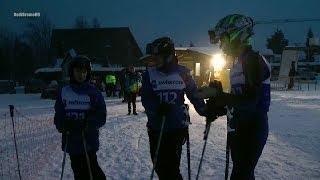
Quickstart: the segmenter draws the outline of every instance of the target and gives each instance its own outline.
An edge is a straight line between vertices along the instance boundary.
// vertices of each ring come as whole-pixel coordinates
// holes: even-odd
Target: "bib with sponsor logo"
[[[270,101],[270,89],[271,67],[269,63],[265,58],[264,56],[260,55],[262,58],[265,64],[267,69],[265,72],[269,71],[269,75],[266,79],[262,81],[262,87],[259,94],[259,97],[257,98],[257,102],[250,104],[246,106],[236,107],[236,109],[246,111],[253,111],[257,108],[260,108],[267,112],[269,111]],[[245,93],[245,83],[246,81],[244,72],[245,70],[244,63],[247,59],[248,56],[250,52],[249,52],[241,58],[238,59],[236,63],[231,70],[230,75],[231,90],[231,94],[237,95],[241,95]]]
[[[65,106],[66,116],[67,119],[74,120],[84,120],[86,117],[87,113],[90,108],[90,98],[88,95],[84,94],[78,94],[73,91],[70,86],[65,86],[67,87],[63,87],[61,93],[62,101]]]
[[[175,72],[170,74],[166,74],[159,71],[157,71],[155,67],[151,67],[148,69],[150,80],[150,82],[152,86],[153,90],[159,98],[161,104],[162,103],[175,104],[179,105],[184,103],[184,90],[186,87],[186,85],[184,81],[180,75],[179,72]]]

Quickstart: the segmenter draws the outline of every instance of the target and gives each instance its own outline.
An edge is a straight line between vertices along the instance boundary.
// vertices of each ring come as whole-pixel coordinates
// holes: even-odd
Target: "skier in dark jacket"
[[[261,55],[253,50],[249,43],[249,39],[253,34],[253,21],[249,17],[237,14],[233,14],[225,17],[218,22],[214,29],[209,30],[209,34],[211,43],[220,43],[220,47],[223,52],[229,56],[233,57],[235,61],[234,65],[230,72],[231,94],[224,93],[213,87],[207,87],[199,88],[197,95],[202,98],[213,98],[223,106],[227,105],[229,126],[228,145],[230,147],[233,164],[231,179],[236,180],[250,180],[255,179],[254,174],[255,167],[266,143],[268,135],[268,118],[267,114],[270,104],[270,65],[266,59]],[[214,109],[208,107],[208,111],[214,111]]]
[[[294,78],[296,74],[296,68],[295,61],[292,61],[291,63],[291,67],[289,71],[289,75],[287,76],[289,76],[288,89],[289,90],[293,88],[294,84]]]
[[[155,170],[160,180],[173,179],[182,179],[179,169],[180,165],[182,146],[185,142],[189,123],[187,121],[184,102],[185,93],[193,105],[198,113],[203,116],[206,116],[206,109],[204,101],[194,96],[197,88],[194,81],[191,76],[190,72],[187,68],[176,63],[174,45],[171,39],[167,37],[155,39],[152,43],[147,45],[147,54],[151,55],[155,65],[154,67],[148,67],[147,72],[143,73],[141,92],[141,100],[146,112],[148,120],[147,125],[149,138],[151,158],[154,164],[156,153],[157,145],[161,131],[163,132],[156,164],[155,165]],[[162,122],[165,122],[162,130]]]
[[[132,114],[131,113],[131,104],[132,104],[133,115],[138,115],[136,111],[136,98],[138,93],[140,89],[141,79],[139,75],[135,72],[135,68],[134,66],[130,66],[127,74],[125,77],[125,89],[127,94],[128,110],[128,115]]]
[[[71,162],[71,166],[76,180],[88,180],[90,173],[86,158],[88,154],[91,172],[93,179],[106,179],[105,175],[99,166],[97,160],[96,152],[99,150],[99,131],[98,129],[104,125],[106,121],[106,106],[101,92],[93,86],[89,84],[91,69],[90,60],[84,56],[75,56],[69,64],[68,69],[70,80],[70,84],[63,87],[56,100],[54,122],[58,131],[62,134],[62,149],[64,150],[66,145],[66,151],[69,155]]]
[[[123,98],[122,103],[127,102],[127,93],[125,89],[125,78],[128,73],[128,67],[127,67],[123,69],[122,69],[119,75],[119,79],[121,90],[119,96],[120,99],[123,95]]]

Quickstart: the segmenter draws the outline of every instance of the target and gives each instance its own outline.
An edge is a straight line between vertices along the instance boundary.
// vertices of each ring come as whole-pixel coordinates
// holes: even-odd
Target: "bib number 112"
[[[170,104],[175,104],[175,100],[177,99],[177,93],[175,92],[161,92],[157,94],[159,96],[160,102],[161,103],[165,103],[163,102]]]

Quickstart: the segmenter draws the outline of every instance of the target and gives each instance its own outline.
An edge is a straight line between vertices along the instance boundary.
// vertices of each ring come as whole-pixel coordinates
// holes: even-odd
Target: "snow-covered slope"
[[[320,179],[320,173],[320,91],[283,91],[281,92],[272,92],[272,103],[269,114],[269,137],[265,148],[256,168],[256,179]],[[100,140],[101,146],[98,155],[98,160],[103,170],[109,179],[148,179],[150,175],[152,167],[149,151],[148,137],[145,125],[147,120],[138,97],[137,109],[139,114],[138,116],[131,115],[127,117],[127,104],[121,103],[121,99],[115,98],[106,99],[108,113],[107,122],[100,132]],[[219,180],[224,178],[226,131],[226,117],[219,117],[212,125],[200,176],[200,179],[215,179]],[[20,111],[31,117],[36,116],[52,116],[54,101],[48,100],[41,100],[38,95],[0,95],[0,114],[7,112],[7,104],[15,104]],[[190,111],[192,124],[190,129],[192,179],[195,179],[198,166],[203,145],[204,118],[198,115],[195,111],[191,105]],[[48,157],[42,157],[47,160],[43,163],[39,173],[38,179],[55,180],[60,178],[62,157],[63,153],[60,148],[60,143],[47,153]],[[181,171],[185,180],[187,177],[187,168],[186,147],[184,147],[181,163]],[[64,179],[73,179],[72,173],[69,160],[67,160]],[[60,135],[56,135],[57,140],[59,143]]]

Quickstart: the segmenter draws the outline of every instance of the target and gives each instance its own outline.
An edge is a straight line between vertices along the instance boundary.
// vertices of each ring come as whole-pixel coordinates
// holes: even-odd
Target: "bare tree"
[[[311,28],[310,27],[307,34],[306,43],[307,50],[305,51],[306,55],[306,59],[307,61],[311,61],[312,60],[314,55],[314,51],[312,49],[309,40],[310,42],[310,39],[314,37],[314,35]]]
[[[44,15],[38,18],[32,18],[27,22],[25,31],[24,36],[30,47],[31,46],[32,47],[34,60],[33,61],[34,66],[33,67],[35,68],[49,64],[49,52],[50,44],[51,40],[52,30],[54,26],[46,15]]]
[[[95,17],[94,19],[93,17],[92,23],[92,27],[95,28],[100,28],[100,24],[99,20]]]
[[[8,31],[6,28],[0,28],[0,60],[1,58],[0,65],[0,79],[15,79],[14,74],[15,70],[14,69],[14,45],[16,34]]]
[[[18,36],[15,38],[14,47],[14,66],[13,66],[15,78],[17,80],[26,80],[33,76],[33,66],[32,68],[33,53],[32,49],[26,42],[22,41],[22,38]]]
[[[82,29],[89,28],[89,24],[86,19],[82,16],[78,16],[77,18],[76,16],[75,22],[75,26],[73,26],[77,29]]]

